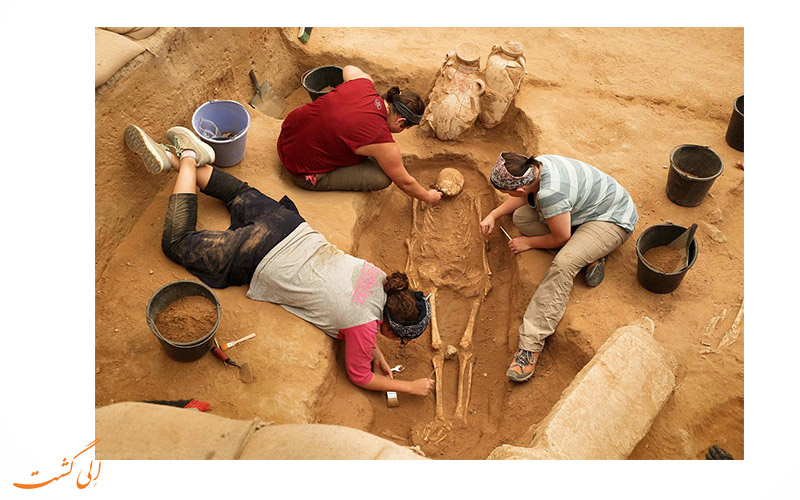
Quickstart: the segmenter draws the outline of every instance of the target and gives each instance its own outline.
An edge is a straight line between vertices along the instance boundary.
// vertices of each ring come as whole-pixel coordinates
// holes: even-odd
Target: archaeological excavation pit
[[[113,408],[115,403],[195,398],[211,403],[211,414],[239,421],[257,419],[278,424],[333,424],[361,430],[437,459],[485,459],[502,444],[526,448],[570,385],[617,328],[648,316],[655,322],[655,339],[678,360],[676,392],[630,455],[630,459],[701,458],[712,442],[743,458],[743,342],[712,352],[733,322],[743,300],[743,171],[725,168],[706,200],[689,214],[663,195],[669,151],[678,143],[709,144],[729,166],[741,157],[726,147],[724,133],[730,113],[730,96],[741,95],[742,76],[735,64],[721,69],[708,61],[739,59],[743,36],[739,30],[595,30],[506,28],[458,29],[371,29],[315,28],[307,45],[298,42],[295,28],[161,28],[141,43],[146,49],[95,91],[95,282],[95,406]],[[232,359],[253,366],[254,383],[243,385],[234,371],[209,354],[188,364],[167,357],[144,321],[144,306],[155,291],[172,280],[198,279],[163,255],[159,244],[174,175],[149,175],[124,145],[123,130],[134,123],[160,140],[169,126],[190,124],[194,109],[212,99],[234,99],[247,107],[252,119],[244,161],[227,170],[275,199],[288,194],[308,222],[338,248],[371,262],[387,273],[406,270],[424,292],[434,292],[440,346],[434,347],[431,329],[404,347],[381,337],[377,340],[390,365],[405,364],[404,380],[430,376],[439,367],[440,394],[422,398],[399,394],[399,407],[388,408],[384,393],[361,390],[349,381],[343,365],[344,346],[280,307],[247,299],[245,286],[215,290],[222,307],[217,339],[223,344],[255,332],[257,336],[229,350]],[[427,188],[443,168],[457,168],[465,177],[464,191],[432,208],[416,204],[395,186],[377,193],[314,193],[296,188],[279,166],[275,146],[285,114],[311,100],[299,81],[305,71],[318,66],[355,64],[372,76],[380,94],[393,85],[414,89],[426,99],[446,54],[460,41],[473,41],[481,50],[482,65],[491,47],[508,37],[524,42],[530,70],[504,120],[491,130],[476,125],[455,141],[442,141],[414,129],[395,135],[409,173]],[[513,257],[498,227],[485,248],[477,222],[502,200],[486,179],[499,151],[560,154],[586,159],[619,180],[636,200],[641,219],[632,238],[609,258],[606,281],[590,290],[578,276],[564,318],[548,340],[533,379],[523,385],[510,383],[505,374],[517,345],[517,330],[529,299],[553,257],[540,249]],[[637,286],[634,241],[646,227],[664,222],[697,223],[703,254],[679,290],[668,296],[656,296]],[[247,106],[254,94],[248,70],[253,69],[286,102],[284,112],[275,119]],[[227,229],[229,212],[216,200],[199,195],[199,229]],[[673,64],[676,49],[693,73]],[[498,221],[514,236],[519,235],[508,218]],[[472,322],[471,342],[461,342]],[[712,56],[696,50],[715,45]],[[448,345],[458,351],[447,359]]]
[[[407,381],[432,375],[440,392],[424,399],[400,394],[400,407],[389,408],[382,393],[368,394],[369,411],[375,416],[365,430],[405,446],[419,446],[427,457],[449,459],[484,459],[495,448],[505,443],[524,445],[530,440],[530,427],[547,414],[589,357],[567,341],[554,340],[545,347],[550,360],[543,361],[532,381],[524,387],[514,387],[504,374],[516,348],[517,332],[526,303],[518,297],[517,265],[499,228],[490,239],[487,251],[477,223],[498,203],[497,197],[475,160],[466,155],[451,155],[427,160],[406,161],[407,166],[424,186],[433,184],[442,168],[457,168],[465,178],[463,192],[432,207],[414,202],[396,188],[370,195],[369,209],[359,218],[355,253],[389,272],[399,270],[408,273],[412,284],[427,294],[433,292],[432,308],[435,312],[430,326],[423,336],[404,345],[379,338],[379,346],[391,365],[403,364],[406,370],[395,376]],[[327,408],[323,406],[321,423],[346,422],[357,410],[341,404],[333,394]],[[346,378],[339,377],[337,384],[349,384]],[[536,395],[535,401],[525,401],[532,394]]]

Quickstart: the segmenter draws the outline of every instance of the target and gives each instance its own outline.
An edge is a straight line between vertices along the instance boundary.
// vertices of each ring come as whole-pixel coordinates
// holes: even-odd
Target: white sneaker
[[[141,158],[150,173],[157,174],[163,171],[172,169],[172,163],[168,153],[167,146],[156,142],[152,139],[140,128],[134,125],[129,125],[126,129],[124,134],[126,145]]]
[[[213,148],[201,140],[191,131],[184,127],[177,126],[170,128],[167,132],[167,137],[175,148],[176,152],[179,157],[182,150],[190,149],[194,151],[196,156],[196,166],[199,167],[208,164],[212,164],[215,160],[215,154]]]

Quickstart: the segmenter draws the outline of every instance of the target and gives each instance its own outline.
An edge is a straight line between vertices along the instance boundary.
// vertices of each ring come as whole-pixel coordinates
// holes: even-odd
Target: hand
[[[528,238],[523,236],[514,238],[508,242],[509,247],[514,254],[518,254],[519,253],[534,248],[528,244]]]
[[[436,205],[440,200],[442,196],[441,192],[435,189],[431,189],[427,191],[427,198],[425,202],[431,205]]]
[[[411,386],[409,392],[410,394],[418,396],[427,396],[433,388],[434,384],[434,380],[426,378],[421,378],[411,382]]]
[[[492,232],[495,224],[495,218],[489,213],[480,223],[480,228],[482,235],[487,239]]]
[[[381,356],[380,359],[376,359],[376,367],[380,374],[384,375],[390,378],[393,378],[393,374],[390,367],[383,356]]]

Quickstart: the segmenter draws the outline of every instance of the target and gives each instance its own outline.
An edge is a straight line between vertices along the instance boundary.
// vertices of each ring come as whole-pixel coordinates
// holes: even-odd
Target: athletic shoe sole
[[[174,137],[180,138],[180,146],[184,149],[190,149],[194,151],[196,155],[196,163],[198,167],[208,164],[213,164],[215,160],[215,153],[212,147],[202,141],[191,131],[185,127],[178,126],[170,128],[167,132],[167,138],[174,144]]]
[[[136,126],[130,124],[125,131],[125,141],[127,146],[142,159],[148,171],[154,174],[158,174],[164,170],[171,168],[171,163],[166,151],[163,146],[152,140],[143,130]]]
[[[508,378],[512,381],[517,382],[524,382],[528,380],[534,376],[535,371],[528,374],[518,374],[515,370],[509,369],[506,374]]]
[[[604,272],[605,258],[601,258],[595,266],[588,268],[585,273],[585,283],[590,287],[596,287],[603,281],[604,277]]]

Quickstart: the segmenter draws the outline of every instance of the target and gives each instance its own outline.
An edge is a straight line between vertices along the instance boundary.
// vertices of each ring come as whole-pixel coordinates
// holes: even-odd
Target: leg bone
[[[431,335],[432,345],[433,349],[439,350],[442,346],[442,343],[438,327],[436,312],[436,293],[438,289],[434,288],[431,293],[430,301],[431,315]]]
[[[473,303],[471,311],[466,328],[461,340],[460,345],[463,349],[470,349],[472,346],[472,339],[474,331],[475,322],[483,297],[477,297]]]
[[[468,407],[472,381],[472,370],[474,362],[473,353],[462,351],[459,355],[459,372],[458,387],[457,406],[455,412],[455,416],[462,419],[466,424],[467,411]]]
[[[443,365],[444,361],[443,357],[443,353],[439,352],[432,359],[435,375],[435,420],[444,420],[443,399],[442,381],[443,371]]]
[[[491,282],[492,272],[489,263],[487,253],[487,246],[485,243],[482,247],[482,254],[484,270],[486,275],[483,295],[484,299],[488,294],[492,287]],[[479,198],[473,198],[474,202],[473,205],[475,209],[478,221],[476,226],[480,227],[480,223],[482,219],[482,213],[481,202]]]

